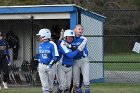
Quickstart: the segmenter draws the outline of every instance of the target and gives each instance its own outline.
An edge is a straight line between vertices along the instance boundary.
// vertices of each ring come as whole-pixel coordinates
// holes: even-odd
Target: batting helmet
[[[64,38],[66,38],[66,36],[73,36],[74,38],[75,34],[73,30],[65,30],[64,34]]]
[[[39,33],[35,35],[40,35],[38,36],[43,37],[43,39],[51,38],[51,31],[49,29],[45,28],[40,30],[39,29]]]

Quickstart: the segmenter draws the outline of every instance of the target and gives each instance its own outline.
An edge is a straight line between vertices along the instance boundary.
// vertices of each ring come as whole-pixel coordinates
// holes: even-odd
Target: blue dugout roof
[[[36,14],[40,13],[38,14],[45,13],[53,13],[58,12],[56,13],[63,12],[74,12],[78,11],[79,8],[81,11],[85,11],[89,13],[87,14],[93,15],[97,17],[100,17],[102,19],[103,17],[103,19],[107,18],[103,16],[94,12],[88,11],[88,10],[74,4],[65,4],[63,5],[33,5],[19,6],[0,6],[0,14],[25,14],[36,13],[34,14],[38,13]]]

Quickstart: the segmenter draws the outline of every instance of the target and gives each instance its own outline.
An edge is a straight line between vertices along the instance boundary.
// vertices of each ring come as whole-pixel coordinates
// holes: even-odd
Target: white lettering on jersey
[[[45,59],[47,59],[47,57],[48,59],[47,54],[42,54],[42,58]]]

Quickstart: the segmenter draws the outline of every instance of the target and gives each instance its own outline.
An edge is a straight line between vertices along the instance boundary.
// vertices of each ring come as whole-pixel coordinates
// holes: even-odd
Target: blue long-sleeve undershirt
[[[76,55],[78,55],[76,54],[80,51],[76,50],[71,52],[66,53],[66,55],[68,58],[72,58]]]

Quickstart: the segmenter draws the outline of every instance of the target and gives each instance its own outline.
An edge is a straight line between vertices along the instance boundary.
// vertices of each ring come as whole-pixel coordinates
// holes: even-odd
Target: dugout
[[[36,39],[36,35],[40,29],[46,27],[50,29],[55,37],[55,35],[59,35],[59,32],[63,29],[74,29],[75,25],[79,23],[83,25],[84,29],[84,34],[88,39],[89,59],[91,63],[90,64],[90,80],[94,82],[100,82],[104,81],[104,75],[103,58],[104,54],[103,47],[103,37],[99,37],[100,35],[102,36],[103,34],[103,27],[105,19],[105,17],[101,15],[94,12],[88,11],[88,10],[76,5],[72,4],[67,4],[65,5],[37,5],[17,6],[0,6],[0,31],[4,33],[5,35],[8,31],[12,31],[19,39],[19,46],[17,59],[12,59],[12,63],[15,64],[20,67],[23,61],[25,60],[30,62],[30,61],[37,52],[37,46],[38,42]],[[11,57],[13,57],[13,54],[11,54]]]

